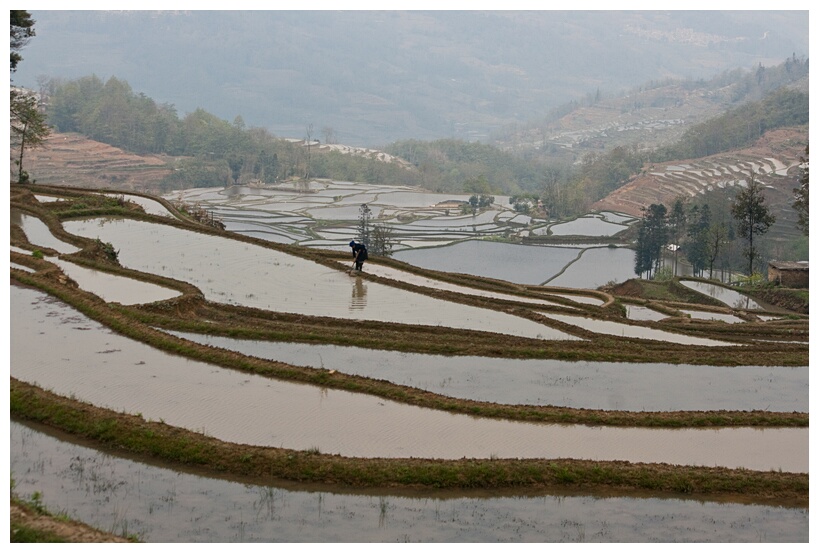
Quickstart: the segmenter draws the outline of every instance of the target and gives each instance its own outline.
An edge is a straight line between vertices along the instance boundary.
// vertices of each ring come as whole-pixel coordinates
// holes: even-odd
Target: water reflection
[[[251,485],[185,473],[116,457],[56,439],[12,421],[10,428],[11,472],[17,495],[27,499],[37,492],[47,509],[74,517],[102,530],[135,535],[147,542],[291,542],[575,542],[807,542],[809,538],[809,509],[680,499],[519,494],[424,493],[383,495],[322,488],[310,491],[280,484]]]
[[[504,280],[512,283],[537,285],[552,278],[579,256],[582,250],[578,248],[565,248],[530,246],[477,240],[469,240],[444,247],[399,251],[395,253],[394,258],[412,265],[444,272],[461,273]]]
[[[389,381],[454,397],[505,404],[550,405],[580,408],[635,411],[716,410],[769,410],[779,412],[808,412],[808,367],[773,367],[751,366],[726,367],[648,363],[575,362],[555,360],[528,360],[489,358],[469,356],[457,357],[376,350],[339,346],[258,341],[180,332],[171,333],[199,343],[239,352],[245,355]]]
[[[155,302],[169,299],[181,295],[177,290],[134,279],[112,274],[82,266],[56,257],[46,257],[45,259],[59,267],[65,274],[76,282],[82,289],[92,293],[109,302],[115,302],[125,305],[131,305]]]
[[[681,280],[680,283],[687,287],[709,296],[720,301],[733,308],[745,310],[764,310],[763,306],[744,294],[739,293],[731,289],[715,284],[699,281]]]
[[[54,236],[49,228],[42,220],[35,216],[29,215],[18,209],[12,208],[10,212],[10,222],[21,227],[29,241],[33,245],[53,249],[60,253],[76,253],[80,248],[59,239]]]
[[[355,279],[352,289],[352,295],[350,307],[350,310],[360,310],[365,308],[367,304],[367,300],[366,296],[367,286],[364,281],[359,275]]]
[[[550,313],[543,313],[546,317],[586,329],[592,332],[624,337],[638,338],[663,341],[682,344],[705,346],[725,346],[734,345],[727,342],[675,333],[653,328],[625,324],[613,321],[600,320],[579,316]]]
[[[619,224],[606,221],[601,215],[592,215],[581,217],[569,222],[550,225],[549,230],[553,235],[564,236],[570,235],[599,237],[604,236],[612,236],[628,228],[626,225]]]
[[[67,221],[64,225],[68,232],[110,242],[120,251],[119,260],[123,266],[188,282],[198,287],[208,300],[288,313],[489,331],[540,339],[578,340],[575,336],[515,315],[451,302],[373,282],[367,283],[367,303],[359,305],[360,309],[350,310],[350,276],[344,271],[330,271],[314,262],[281,252],[219,236],[211,236],[154,223],[124,219],[93,219],[81,221]]]
[[[482,458],[571,458],[698,465],[803,472],[808,470],[808,430],[735,428],[679,430],[548,425],[475,418],[415,407],[365,395],[333,390],[318,398],[314,387],[273,380],[167,354],[119,335],[42,293],[12,286],[11,375],[25,382],[35,382],[55,393],[119,411],[133,413],[232,442],[304,450],[318,447],[321,452],[360,457]]]
[[[563,305],[558,303],[542,299],[499,293],[455,284],[423,276],[382,265],[370,264],[367,270],[372,274],[437,290],[443,290],[472,295],[539,305]],[[569,299],[583,301],[584,297],[562,295]],[[590,297],[590,301],[600,304],[602,301]]]

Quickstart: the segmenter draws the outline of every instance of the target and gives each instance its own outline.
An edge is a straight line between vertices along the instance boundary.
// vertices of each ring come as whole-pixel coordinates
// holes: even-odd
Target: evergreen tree
[[[31,17],[30,13],[24,10],[10,10],[10,71],[15,72],[18,64],[22,59],[20,51],[35,34],[34,27],[35,22]]]
[[[805,236],[808,236],[809,228],[809,146],[805,147],[805,156],[800,158],[802,165],[801,173],[799,181],[800,187],[793,189],[795,197],[794,199],[793,208],[797,211],[798,217],[797,227],[802,231]]]
[[[644,222],[640,221],[637,225],[637,234],[634,271],[642,278],[643,273],[648,272],[650,277],[651,264],[649,260],[648,249],[646,243],[646,230]]]
[[[754,242],[755,237],[763,235],[775,223],[776,219],[765,204],[762,184],[758,183],[753,172],[751,172],[747,186],[738,193],[735,200],[732,204],[731,213],[737,223],[737,234],[748,241],[748,246],[745,250],[744,255],[748,260],[748,275],[752,276],[753,272],[754,261],[759,257],[758,249]]]
[[[672,210],[668,220],[669,236],[674,245],[674,258],[673,275],[677,276],[677,268],[678,254],[681,244],[681,240],[685,233],[687,222],[687,216],[685,211],[684,200],[678,197],[674,202],[672,206]]]
[[[689,215],[690,224],[687,234],[688,239],[686,245],[686,257],[691,264],[694,275],[701,275],[707,263],[707,231],[711,224],[711,214],[709,204],[704,204],[701,209],[698,205],[692,206]]]
[[[652,204],[647,208],[643,209],[644,216],[638,224],[638,235],[636,247],[635,270],[638,274],[649,272],[649,277],[659,269],[662,259],[663,248],[668,244],[668,225],[666,217],[667,209],[663,204]]]

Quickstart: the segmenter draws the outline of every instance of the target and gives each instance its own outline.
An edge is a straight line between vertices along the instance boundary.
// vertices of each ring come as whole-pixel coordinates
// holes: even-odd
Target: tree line
[[[777,220],[765,202],[764,188],[751,172],[746,186],[736,186],[739,190],[726,209],[718,204],[715,210],[710,203],[694,203],[686,205],[685,199],[676,198],[669,211],[664,204],[652,204],[644,210],[643,217],[637,224],[637,233],[634,270],[638,275],[656,278],[664,268],[669,277],[678,275],[678,257],[681,251],[690,264],[694,275],[714,278],[715,269],[727,269],[730,276],[737,251],[736,243],[741,240],[744,246],[740,254],[747,264],[743,268],[749,276],[760,268],[760,261],[764,258],[759,245],[759,240]],[[669,248],[674,254],[671,268],[665,265]]]
[[[750,146],[767,131],[784,127],[809,124],[809,96],[802,92],[786,88],[782,88],[772,92],[759,101],[748,103],[694,126],[687,130],[679,141],[667,147],[657,149],[651,156],[652,161],[658,162],[672,160],[704,157],[726,151]]]
[[[357,156],[305,147],[312,139],[299,143],[276,137],[263,128],[247,127],[240,115],[231,124],[200,108],[180,118],[173,105],[158,103],[143,94],[134,92],[126,82],[111,76],[106,82],[93,75],[73,80],[51,79],[41,82],[41,95],[46,99],[48,122],[59,131],[76,132],[130,151],[179,156],[175,170],[161,185],[166,190],[196,186],[221,186],[255,181],[269,183],[312,178],[417,186],[438,192],[510,195],[542,208],[541,215],[556,218],[576,216],[586,211],[592,203],[631,180],[648,161],[697,157],[744,145],[769,129],[807,122],[807,95],[793,90],[778,89],[763,98],[694,127],[676,145],[653,151],[634,146],[616,146],[608,151],[588,153],[575,165],[550,162],[532,155],[514,153],[491,145],[454,139],[428,141],[408,140],[391,143],[383,150],[410,162],[410,168],[395,163],[386,163],[371,156]],[[307,125],[304,139],[309,139],[312,125]],[[808,62],[791,62],[801,70]],[[473,187],[476,182],[483,183],[479,190]]]

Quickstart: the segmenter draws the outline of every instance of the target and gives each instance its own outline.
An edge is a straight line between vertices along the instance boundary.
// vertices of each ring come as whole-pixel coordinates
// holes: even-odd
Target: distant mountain
[[[304,138],[311,124],[313,139],[333,135],[339,143],[357,146],[381,146],[398,139],[458,138],[484,141],[501,128],[541,119],[565,102],[599,93],[611,97],[650,80],[710,78],[728,69],[778,65],[789,56],[808,56],[808,11],[546,11],[524,12],[472,11],[465,12],[335,11],[196,11],[192,12],[106,11],[31,11],[37,34],[22,52],[23,59],[12,79],[18,85],[36,89],[39,76],[71,78],[95,74],[104,79],[114,75],[159,102],[173,103],[182,115],[201,107],[230,122],[239,114],[247,125],[267,128],[279,136]]]

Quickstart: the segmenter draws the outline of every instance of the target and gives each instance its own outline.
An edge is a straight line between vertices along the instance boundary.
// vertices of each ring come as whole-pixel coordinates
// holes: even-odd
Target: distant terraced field
[[[766,133],[753,147],[692,160],[683,160],[651,165],[630,182],[594,204],[592,209],[622,212],[639,217],[643,208],[652,204],[661,203],[669,207],[678,196],[696,201],[699,196],[716,189],[729,190],[736,186],[745,186],[752,171],[756,175],[756,179],[766,186],[766,200],[771,207],[785,233],[794,226],[796,215],[791,207],[793,200],[792,189],[797,186],[800,173],[800,158],[804,153],[808,138],[807,128],[779,129]]]
[[[104,143],[98,142],[76,133],[53,133],[47,140],[43,147],[25,151],[24,167],[37,182],[74,186],[96,188],[113,188],[138,191],[158,191],[160,182],[169,174],[173,172],[173,158],[166,156],[134,154]],[[18,155],[12,149],[12,156]]]

